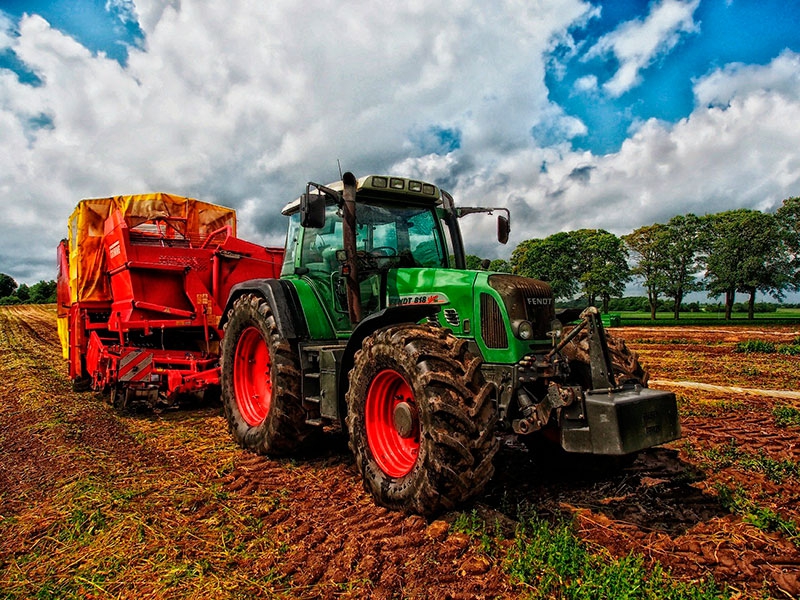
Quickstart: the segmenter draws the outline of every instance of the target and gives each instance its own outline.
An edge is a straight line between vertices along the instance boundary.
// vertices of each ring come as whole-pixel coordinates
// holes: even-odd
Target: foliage
[[[708,253],[706,261],[706,274],[707,290],[716,295],[725,294],[726,318],[730,318],[736,292],[748,293],[750,297],[749,315],[752,319],[756,291],[760,290],[780,300],[791,282],[791,267],[783,232],[776,216],[749,209],[739,209],[706,216],[706,235],[705,246]]]
[[[772,414],[775,418],[776,425],[780,427],[800,427],[800,409],[786,405],[778,405],[773,408]]]
[[[746,340],[748,341],[738,342],[735,348],[736,353],[751,353],[782,354],[794,356],[800,355],[800,344],[796,343],[790,344],[776,344],[773,342],[758,340]]]
[[[56,293],[57,285],[55,281],[46,281],[42,280],[30,287],[24,283],[18,286],[15,280],[8,275],[0,273],[0,305],[25,304],[41,304],[52,303],[56,301]]]
[[[580,293],[591,306],[599,297],[603,302],[605,311],[611,296],[621,296],[630,275],[627,260],[627,251],[621,239],[613,234],[601,229],[583,229],[575,231],[557,233],[546,238],[523,241],[512,253],[511,260],[512,271],[521,275],[547,281],[553,289],[554,296],[559,299],[569,299]]]
[[[10,276],[4,273],[0,273],[0,298],[11,296],[16,290],[18,286],[17,282]]]
[[[760,506],[748,498],[745,491],[740,487],[732,489],[722,484],[717,484],[716,487],[718,496],[723,507],[731,513],[741,515],[744,521],[763,531],[780,533],[788,537],[796,545],[800,546],[800,530],[797,523],[789,519],[784,518],[771,508]]]
[[[511,273],[511,266],[509,262],[503,259],[496,259],[492,260],[489,266],[489,270],[492,271],[506,273]]]
[[[465,265],[467,269],[474,270],[482,270],[482,264],[481,264],[484,259],[478,256],[474,255],[465,255]]]
[[[667,255],[668,227],[662,224],[657,223],[652,225],[640,227],[622,238],[630,250],[634,253],[635,263],[631,271],[633,275],[641,279],[648,295],[648,301],[651,319],[655,319],[658,306],[658,298],[660,293],[666,286],[664,279],[664,273],[667,266]]]
[[[790,256],[790,263],[792,271],[792,285],[794,289],[800,290],[800,197],[792,197],[784,200],[782,205],[778,210],[776,214],[779,225]]]
[[[536,517],[527,521],[517,535],[506,560],[506,568],[513,579],[530,586],[531,598],[600,599],[604,598],[627,599],[695,599],[728,598],[729,594],[719,589],[713,580],[702,583],[686,583],[675,580],[657,563],[651,567],[646,567],[642,556],[633,553],[619,559],[591,552],[588,546],[576,536],[572,524],[564,521],[552,524]]]
[[[701,286],[695,277],[701,268],[700,255],[702,244],[702,220],[693,214],[689,214],[675,216],[667,222],[664,243],[665,265],[662,276],[664,294],[668,297],[673,299],[673,318],[680,319],[680,307],[684,297],[687,293],[700,290]]]
[[[550,284],[556,299],[569,299],[576,295],[579,289],[577,268],[575,262],[575,257],[578,251],[577,241],[575,236],[567,232],[560,232],[542,239],[532,239],[521,242],[512,253],[510,261],[513,273],[546,281]]]

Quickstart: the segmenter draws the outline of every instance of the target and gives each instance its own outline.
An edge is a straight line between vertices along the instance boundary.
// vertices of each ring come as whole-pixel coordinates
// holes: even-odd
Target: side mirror
[[[497,236],[498,240],[501,244],[505,244],[508,242],[510,230],[510,223],[509,218],[503,215],[498,215],[497,226]]]
[[[308,228],[320,228],[324,226],[325,222],[325,217],[326,197],[322,194],[305,193],[300,198],[301,226]]]

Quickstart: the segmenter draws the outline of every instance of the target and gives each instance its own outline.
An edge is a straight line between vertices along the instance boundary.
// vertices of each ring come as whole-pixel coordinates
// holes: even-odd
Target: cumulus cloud
[[[765,66],[721,68],[695,83],[696,106],[690,116],[673,124],[651,119],[642,123],[617,152],[601,156],[570,150],[567,146],[528,149],[507,155],[489,168],[477,167],[457,182],[454,191],[466,203],[481,203],[488,196],[513,209],[511,247],[525,239],[580,228],[603,228],[622,235],[642,225],[669,220],[672,216],[691,212],[702,215],[743,207],[769,211],[777,208],[786,197],[798,195],[800,188],[800,152],[796,149],[800,133],[800,80],[795,69],[787,67],[800,60],[800,56],[786,51]],[[454,156],[426,158],[403,163],[403,168],[410,168],[409,162],[419,164],[419,175],[440,176],[457,168],[458,158]],[[474,231],[466,237],[479,247],[474,253],[492,255],[491,223],[470,224]]]
[[[733,63],[715,71],[696,83],[694,89],[696,103],[701,106],[727,106],[735,97],[748,93],[763,91],[790,97],[797,97],[800,90],[800,54],[786,50],[766,66]]]
[[[584,56],[584,61],[611,54],[619,63],[619,67],[611,79],[604,83],[603,88],[612,97],[620,96],[641,82],[640,72],[652,64],[655,60],[671,51],[678,43],[682,36],[700,30],[692,18],[700,0],[662,0],[653,5],[647,17],[642,20],[637,19],[623,23],[613,31],[603,36]]]
[[[432,150],[430,132],[442,132],[437,153],[457,148],[465,155],[487,156],[533,145],[532,128],[544,122],[567,133],[580,130],[580,124],[549,103],[544,82],[544,62],[550,38],[563,32],[592,7],[578,0],[542,2],[535,6],[513,0],[487,5],[460,0],[334,7],[325,1],[212,3],[172,0],[109,0],[107,8],[125,19],[137,16],[145,38],[140,48],[130,48],[125,67],[101,53],[95,54],[36,15],[26,16],[13,25],[19,33],[2,35],[2,41],[41,82],[36,85],[21,83],[13,72],[0,69],[0,191],[6,210],[0,228],[0,268],[26,280],[52,276],[52,254],[71,210],[80,198],[159,190],[198,197],[247,210],[239,232],[260,242],[282,243],[285,222],[278,214],[283,203],[299,194],[307,180],[330,181],[338,177],[337,160],[358,174],[382,170],[408,156],[421,156]],[[33,226],[40,234],[34,249],[29,242]]]

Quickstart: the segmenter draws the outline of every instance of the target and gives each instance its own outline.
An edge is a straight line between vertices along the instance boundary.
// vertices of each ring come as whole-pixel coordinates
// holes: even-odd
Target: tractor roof
[[[407,201],[410,197],[416,202],[435,204],[441,204],[441,192],[438,186],[418,180],[400,177],[381,175],[368,175],[357,180],[356,192],[368,192],[371,197],[390,201],[394,199]],[[283,207],[282,214],[289,215],[298,211],[300,206],[300,197]],[[337,181],[324,186],[336,191],[343,191],[343,181]]]

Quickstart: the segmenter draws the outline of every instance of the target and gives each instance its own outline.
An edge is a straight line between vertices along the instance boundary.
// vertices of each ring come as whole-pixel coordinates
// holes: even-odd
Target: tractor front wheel
[[[299,360],[296,348],[279,333],[271,308],[265,299],[252,293],[237,299],[229,313],[221,348],[221,385],[223,408],[231,433],[238,444],[247,449],[260,454],[283,454],[294,450],[310,433],[311,427],[305,423],[306,416],[300,400],[300,377]]]
[[[459,340],[443,329],[426,325],[399,325],[378,331],[367,338],[356,356],[347,396],[350,445],[363,478],[365,488],[382,506],[427,515],[451,508],[480,492],[493,475],[493,458],[500,446],[494,434],[496,414],[490,395],[490,386],[486,384],[480,370],[480,359],[468,353],[465,341]]]

